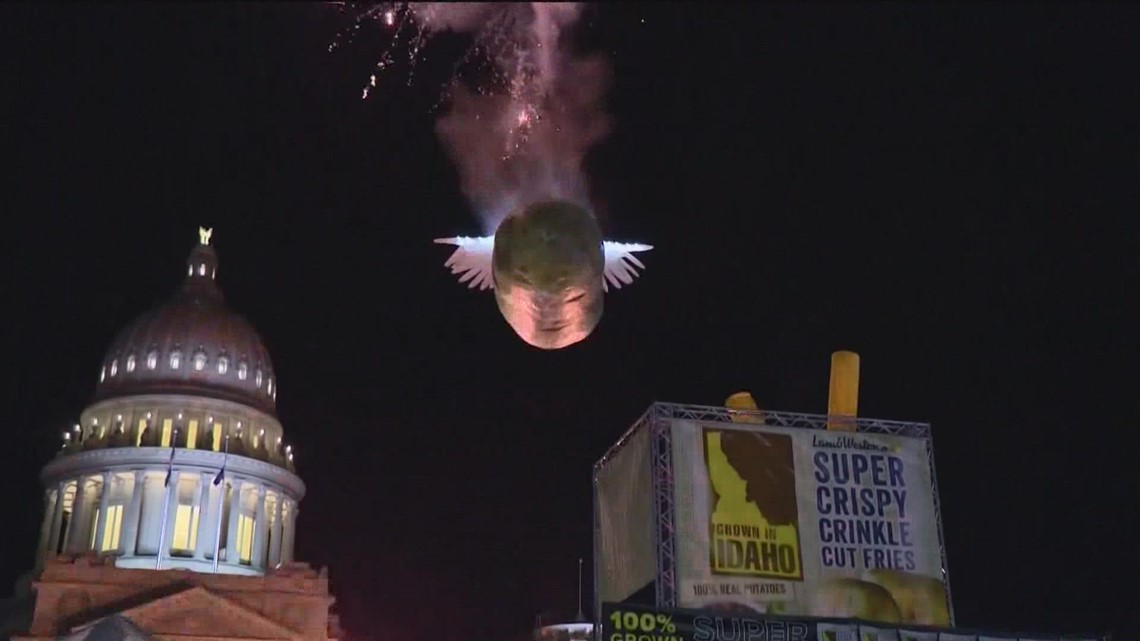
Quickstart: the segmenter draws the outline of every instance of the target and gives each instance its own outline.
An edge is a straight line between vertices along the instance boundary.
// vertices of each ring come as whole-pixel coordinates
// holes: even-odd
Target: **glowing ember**
[[[459,84],[460,76],[467,66],[488,72],[488,77],[477,83],[476,93],[486,98],[506,94],[511,103],[526,113],[504,131],[502,147],[505,157],[510,158],[526,141],[525,129],[542,111],[558,73],[558,39],[562,28],[574,22],[581,10],[580,3],[498,3],[388,2],[381,3],[342,3],[343,9],[355,15],[351,27],[341,31],[329,48],[330,52],[351,42],[363,24],[375,20],[394,30],[388,45],[380,54],[376,63],[377,75],[390,68],[399,50],[406,51],[410,85],[416,63],[424,57],[420,54],[438,32],[451,31],[474,34],[473,42],[457,65],[441,96],[445,97]],[[368,87],[376,87],[374,75],[362,92],[364,99],[370,95]]]

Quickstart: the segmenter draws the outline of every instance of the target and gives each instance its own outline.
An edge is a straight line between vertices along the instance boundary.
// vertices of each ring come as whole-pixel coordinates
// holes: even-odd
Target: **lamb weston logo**
[[[821,436],[817,434],[813,434],[812,446],[817,448],[838,449],[850,449],[866,451],[877,451],[884,452],[889,451],[889,447],[868,440],[864,438],[858,438],[846,435],[827,438]]]

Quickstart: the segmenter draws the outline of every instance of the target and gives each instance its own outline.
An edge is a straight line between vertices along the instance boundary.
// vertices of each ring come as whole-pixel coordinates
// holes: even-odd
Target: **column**
[[[107,517],[107,513],[112,487],[111,485],[113,476],[110,472],[104,472],[103,477],[98,516],[96,527],[95,543],[94,548],[97,551],[101,551]]]
[[[169,558],[172,552],[172,545],[174,537],[174,529],[178,504],[178,492],[180,483],[181,471],[173,470],[170,476],[170,482],[166,490],[164,498],[166,502],[163,508],[166,512],[166,525],[164,535],[158,544],[158,554],[160,559]]]
[[[53,501],[53,490],[47,488],[44,492],[44,507],[37,552],[37,560],[42,559],[50,543],[52,525],[54,512]]]
[[[62,519],[67,486],[65,482],[59,482],[56,487],[56,496],[49,533],[47,545],[45,548],[45,557],[54,556],[59,548],[60,540],[64,533],[62,527]]]
[[[285,529],[283,534],[282,557],[282,563],[287,563],[293,561],[295,538],[295,526],[297,517],[299,512],[297,502],[289,502],[288,516],[285,523]]]
[[[281,562],[282,546],[282,537],[284,530],[282,521],[284,497],[280,492],[276,492],[276,498],[270,536],[270,546],[268,568],[275,568]]]
[[[134,556],[136,553],[141,514],[141,509],[145,477],[145,470],[135,470],[131,497],[124,516],[123,527],[122,548],[124,556]]]
[[[195,508],[198,514],[198,527],[194,552],[194,559],[204,560],[207,551],[212,549],[214,541],[214,528],[211,527],[209,515],[215,511],[209,509],[210,505],[209,496],[212,478],[210,472],[201,472],[199,480],[199,491],[195,498]]]
[[[68,539],[66,543],[66,552],[80,553],[84,551],[88,543],[87,538],[90,532],[86,517],[87,491],[86,493],[87,478],[82,476],[76,480],[77,484],[73,507],[68,529]]]
[[[267,491],[265,485],[259,484],[255,511],[254,534],[253,548],[251,556],[251,566],[264,568],[266,564],[266,543],[268,531],[268,521],[266,511],[266,497]]]
[[[231,487],[231,492],[229,516],[225,548],[226,548],[226,555],[225,560],[227,563],[236,564],[240,563],[237,541],[238,523],[238,518],[241,512],[241,493],[244,482],[240,479],[235,478]]]

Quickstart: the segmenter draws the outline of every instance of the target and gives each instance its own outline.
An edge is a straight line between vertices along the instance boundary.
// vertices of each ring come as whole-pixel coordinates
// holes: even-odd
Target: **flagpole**
[[[173,462],[176,450],[178,429],[172,429],[171,454],[168,464],[168,468],[164,484],[166,491],[166,496],[164,502],[160,532],[160,537],[156,559],[156,570],[161,569],[161,562],[164,548],[171,494],[170,484]]]
[[[578,621],[581,622],[585,621],[582,604],[582,579],[583,559],[580,557],[578,565]]]
[[[213,573],[217,573],[219,566],[220,545],[222,529],[222,518],[225,500],[225,494],[226,488],[223,484],[219,491],[215,541],[213,561]],[[228,441],[229,437],[228,433],[225,437],[224,447],[225,451],[223,459],[222,467],[214,481],[215,487],[224,481],[224,474],[228,457]]]

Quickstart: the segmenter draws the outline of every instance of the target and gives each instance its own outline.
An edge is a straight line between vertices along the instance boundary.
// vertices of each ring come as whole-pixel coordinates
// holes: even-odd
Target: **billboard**
[[[757,424],[671,419],[669,427],[671,447],[676,605],[686,608],[735,608],[760,614],[857,619],[887,623],[944,626],[952,624],[942,565],[942,553],[927,438],[863,432],[841,432]]]
[[[1092,640],[1097,637],[1060,637],[1053,635],[1032,635],[1009,633],[975,632],[915,626],[876,624],[856,620],[824,619],[761,615],[725,611],[670,609],[628,604],[607,603],[602,604],[600,641],[1039,641]]]
[[[603,601],[621,601],[653,582],[657,571],[654,527],[653,474],[650,430],[635,426],[595,471],[595,574],[597,586],[596,597]]]

